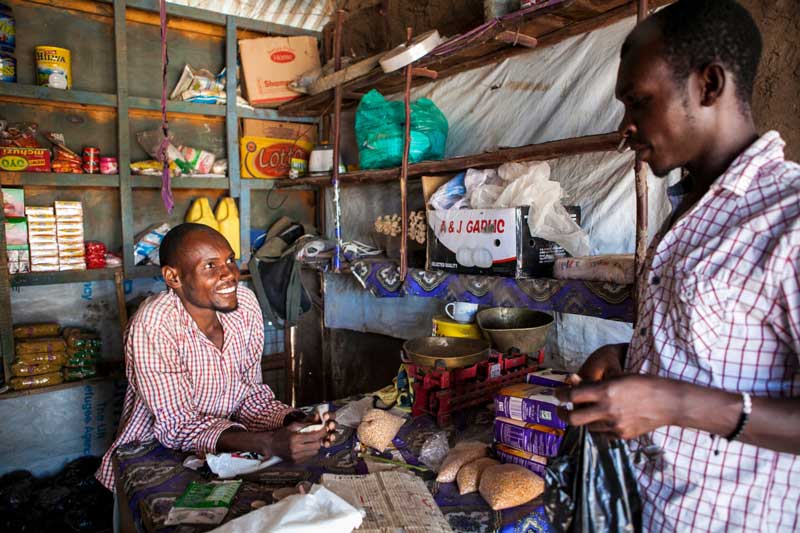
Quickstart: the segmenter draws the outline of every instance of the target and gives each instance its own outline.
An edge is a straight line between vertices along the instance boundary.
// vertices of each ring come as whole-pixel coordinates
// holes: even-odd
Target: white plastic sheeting
[[[616,131],[623,113],[622,105],[613,97],[621,44],[636,22],[632,17],[611,26],[573,38],[546,49],[536,50],[499,63],[419,87],[413,91],[412,98],[427,97],[433,100],[447,117],[451,127],[446,147],[448,157],[474,154],[499,148],[525,145],[567,138]],[[592,253],[632,253],[635,246],[635,202],[632,152],[621,154],[612,152],[581,155],[550,161],[552,178],[560,182],[565,192],[565,202],[581,205],[583,214],[582,226],[589,234]],[[628,341],[631,333],[630,325],[584,316],[558,315],[550,343],[551,355],[559,357],[562,366],[574,368],[597,347],[605,343]],[[334,314],[326,310],[326,326],[384,333],[383,324],[373,321],[371,312],[350,313],[337,303]],[[665,193],[667,181],[650,176],[649,215],[651,236],[668,214],[669,204]],[[393,326],[391,334],[402,337],[412,336],[414,331],[398,332]],[[326,293],[326,302],[336,301],[336,290]],[[345,224],[343,234],[345,239],[356,238]],[[345,190],[344,205],[348,204],[349,190]],[[404,313],[403,306],[397,306],[397,313]]]

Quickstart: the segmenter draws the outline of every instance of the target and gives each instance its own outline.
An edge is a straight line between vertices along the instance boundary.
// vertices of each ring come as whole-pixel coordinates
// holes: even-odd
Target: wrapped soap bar
[[[13,327],[13,335],[15,339],[26,339],[38,337],[54,337],[58,335],[60,327],[57,323],[35,323],[29,324],[17,325]]]
[[[547,458],[542,456],[523,451],[503,444],[495,444],[495,452],[502,463],[515,464],[522,466],[531,471],[543,477],[547,466]]]
[[[564,435],[564,430],[556,429],[541,425],[528,423],[503,417],[496,417],[494,424],[494,438],[496,442],[508,445],[523,451],[547,457],[557,456],[559,447]]]
[[[26,363],[18,360],[11,365],[11,373],[15,376],[31,376],[50,373],[59,371],[61,369],[61,365],[50,362],[35,364]]]
[[[34,339],[26,341],[21,341],[16,343],[15,351],[18,357],[24,354],[39,353],[64,353],[66,350],[66,343],[63,338],[55,337],[48,337],[46,338]]]
[[[52,353],[32,353],[20,354],[17,359],[17,360],[27,364],[37,364],[50,363],[59,367],[64,365],[66,360],[64,352],[54,352]]]
[[[9,386],[14,390],[23,390],[55,385],[63,382],[63,377],[60,371],[50,373],[32,376],[18,377],[12,378],[9,382]]]
[[[554,396],[554,388],[524,383],[503,387],[495,397],[496,415],[563,430],[567,425],[557,416],[557,408],[561,402]]]

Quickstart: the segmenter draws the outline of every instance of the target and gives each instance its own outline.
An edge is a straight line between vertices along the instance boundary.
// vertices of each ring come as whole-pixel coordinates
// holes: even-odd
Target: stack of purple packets
[[[556,456],[567,425],[557,415],[556,410],[559,404],[554,395],[554,388],[562,386],[569,373],[546,369],[529,374],[525,383],[513,385],[503,388],[495,398],[496,416],[494,426],[495,451],[501,461],[505,463],[519,464],[540,475],[544,474],[548,457]]]

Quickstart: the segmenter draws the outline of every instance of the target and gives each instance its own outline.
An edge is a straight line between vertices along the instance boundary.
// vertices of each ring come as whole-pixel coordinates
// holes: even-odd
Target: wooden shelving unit
[[[161,187],[161,177],[132,176],[130,170],[132,148],[136,141],[133,132],[160,114],[160,99],[133,94],[131,86],[141,81],[141,57],[136,57],[134,49],[146,41],[136,41],[136,34],[158,25],[159,0],[59,0],[15,0],[14,8],[22,7],[29,12],[68,21],[72,32],[90,31],[91,25],[106,24],[109,38],[94,60],[107,71],[106,80],[110,78],[114,90],[109,90],[108,81],[97,81],[98,74],[77,71],[73,64],[76,89],[60,90],[23,83],[0,83],[0,107],[26,106],[28,110],[42,108],[52,115],[70,116],[74,124],[101,115],[94,123],[113,120],[115,134],[106,136],[110,146],[115,139],[119,171],[117,175],[0,172],[0,186],[34,187],[39,194],[46,190],[97,191],[110,188],[118,198],[121,233],[123,268],[8,275],[5,251],[4,217],[0,212],[0,298],[0,353],[8,376],[8,365],[14,357],[11,308],[12,287],[105,281],[118,283],[122,280],[160,276],[160,268],[134,266],[133,248],[135,233],[134,206],[138,194],[150,194]],[[285,118],[275,109],[250,109],[236,106],[236,76],[229,76],[227,82],[228,104],[216,105],[169,101],[167,105],[168,116],[171,121],[204,119],[223,124],[224,143],[229,163],[228,177],[220,178],[181,177],[172,180],[173,190],[213,190],[215,195],[225,192],[240,203],[242,250],[249,252],[251,191],[257,187],[241,186],[239,171],[238,124],[240,118],[268,119],[312,123],[317,122],[315,117]],[[206,36],[221,49],[222,64],[230,72],[237,72],[237,40],[243,36],[274,35],[321,35],[304,29],[252,20],[168,3],[169,32],[190,32],[193,39]],[[34,23],[15,12],[18,29]],[[90,77],[97,91],[83,90]],[[172,63],[183,61],[179,53],[170,56]],[[110,52],[111,64],[103,62],[101,55]],[[67,143],[83,143],[83,139],[67,137]],[[65,385],[30,392],[44,392],[75,384]],[[53,126],[41,123],[40,128],[48,132]],[[162,79],[154,77],[153,85],[160,86]],[[66,31],[63,27],[54,28],[54,34]],[[95,33],[91,37],[97,41],[104,38]]]

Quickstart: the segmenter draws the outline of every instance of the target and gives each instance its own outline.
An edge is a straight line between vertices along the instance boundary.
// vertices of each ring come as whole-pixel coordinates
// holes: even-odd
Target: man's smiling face
[[[179,270],[180,286],[175,289],[186,303],[196,308],[225,312],[233,311],[238,307],[237,290],[240,274],[235,260],[234,253],[226,239],[221,234],[210,232],[193,232],[186,236],[185,242],[181,243],[181,253]]]

